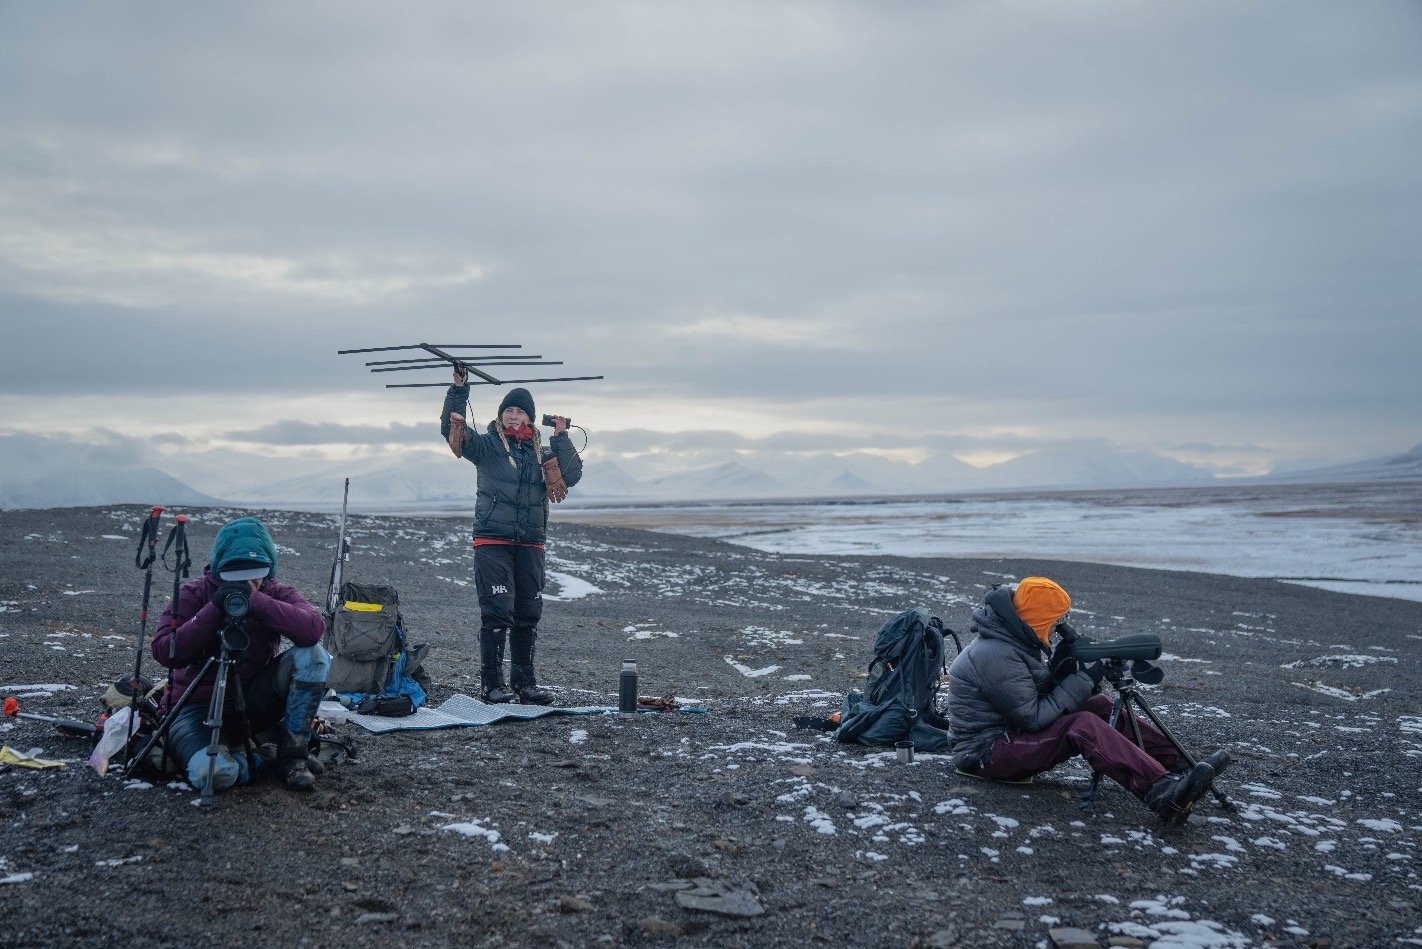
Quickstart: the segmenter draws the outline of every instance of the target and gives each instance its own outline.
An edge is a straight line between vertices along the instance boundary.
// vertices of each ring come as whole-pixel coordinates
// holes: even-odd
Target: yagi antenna
[[[337,355],[379,353],[419,350],[427,354],[416,358],[375,359],[365,363],[372,373],[394,372],[449,367],[459,368],[478,379],[470,379],[470,385],[502,385],[507,384],[602,380],[603,376],[552,377],[521,379],[507,379],[498,377],[486,370],[509,366],[563,365],[562,361],[544,360],[541,355],[450,352],[454,350],[521,350],[521,344],[440,344],[419,343],[410,345],[375,347],[340,350]],[[427,387],[446,387],[448,382],[428,382],[424,383],[388,383],[386,388]]]

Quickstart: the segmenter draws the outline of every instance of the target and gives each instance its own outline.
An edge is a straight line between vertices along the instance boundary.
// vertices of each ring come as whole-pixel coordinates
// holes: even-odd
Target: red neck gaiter
[[[535,433],[533,427],[526,425],[520,425],[516,427],[512,426],[504,426],[503,431],[506,436],[520,442],[527,442],[532,440]]]

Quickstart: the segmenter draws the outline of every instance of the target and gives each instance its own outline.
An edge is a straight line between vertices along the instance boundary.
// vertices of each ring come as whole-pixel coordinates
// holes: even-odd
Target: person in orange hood
[[[1094,768],[1118,782],[1169,824],[1184,823],[1196,802],[1210,790],[1215,776],[1230,762],[1228,752],[1220,751],[1191,767],[1167,737],[1146,720],[1136,717],[1145,748],[1137,746],[1130,736],[1130,720],[1123,714],[1114,728],[1108,723],[1113,701],[1097,692],[1104,673],[1100,661],[1080,669],[1060,631],[1071,608],[1071,597],[1059,584],[1045,577],[1026,577],[1015,588],[995,585],[975,611],[970,629],[979,635],[953,662],[949,671],[950,753],[959,771],[994,780],[1018,780],[1046,771],[1079,754]],[[1054,631],[1060,638],[1054,651],[1051,643]]]

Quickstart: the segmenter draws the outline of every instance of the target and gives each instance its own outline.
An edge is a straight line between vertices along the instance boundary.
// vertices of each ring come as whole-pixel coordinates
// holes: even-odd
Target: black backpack
[[[923,750],[935,750],[946,745],[946,736],[923,730],[922,726],[945,732],[949,725],[937,709],[938,686],[948,664],[944,637],[951,638],[958,652],[962,651],[960,637],[922,606],[904,611],[885,623],[877,634],[863,694],[853,692],[846,698],[835,738],[841,741],[872,745],[890,745],[899,740],[912,739]]]
[[[947,728],[946,722],[938,712],[937,699],[940,681],[946,672],[948,661],[945,648],[945,635],[952,638],[959,653],[962,645],[956,632],[944,626],[940,618],[919,607],[901,613],[882,626],[875,639],[874,652],[866,678],[865,699],[873,705],[896,697],[934,727]]]

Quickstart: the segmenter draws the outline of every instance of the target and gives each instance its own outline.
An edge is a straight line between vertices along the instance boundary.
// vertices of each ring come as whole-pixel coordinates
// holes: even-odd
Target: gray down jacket
[[[951,738],[950,754],[956,767],[973,769],[986,761],[997,738],[1005,734],[1038,732],[1062,715],[1079,709],[1095,689],[1090,675],[1077,671],[1055,685],[1042,657],[1047,651],[1032,629],[1018,617],[1012,603],[1012,588],[995,587],[974,611],[970,630],[978,635],[950,665],[948,714]]]
[[[552,436],[547,448],[540,448],[536,441],[521,443],[511,439],[505,444],[496,429],[496,422],[490,422],[484,432],[478,432],[472,424],[467,427],[462,445],[462,457],[477,467],[477,494],[473,534],[475,538],[494,538],[518,544],[542,544],[546,542],[549,503],[540,462],[552,454],[556,455],[563,478],[571,489],[582,477],[582,462],[566,432]],[[441,416],[441,433],[447,440],[451,425],[450,414],[464,410],[468,397],[467,386],[449,386]]]

